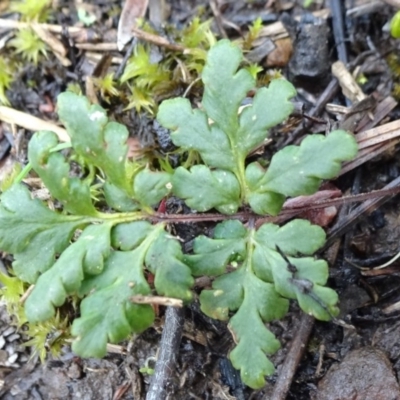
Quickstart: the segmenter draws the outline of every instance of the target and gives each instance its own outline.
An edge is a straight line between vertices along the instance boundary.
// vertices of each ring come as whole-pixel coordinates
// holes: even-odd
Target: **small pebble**
[[[11,335],[6,339],[10,342],[14,341],[20,338],[20,335],[16,333],[15,333]]]
[[[4,350],[0,350],[0,364],[4,364],[7,360],[9,356],[7,352]]]
[[[400,388],[393,371],[391,363],[387,356],[383,351],[373,347],[368,346],[349,352],[341,362],[333,365],[321,380],[318,385],[318,392],[316,396],[316,400],[347,400],[356,398],[361,400],[377,400],[400,399]]]
[[[15,385],[11,388],[10,393],[13,396],[17,396],[15,395],[21,394],[22,390],[17,386],[19,385]]]
[[[0,348],[1,350],[4,346],[6,342],[3,336],[0,336]]]
[[[8,363],[9,361],[10,365],[14,364],[18,358],[18,353],[15,353],[9,357],[7,361]]]
[[[14,333],[15,332],[15,328],[11,326],[10,327],[6,329],[3,333],[3,336],[6,337]]]
[[[28,357],[24,354],[20,356],[20,362],[22,363],[26,363],[28,361]]]
[[[10,356],[14,354],[15,352],[15,348],[12,344],[8,344],[5,349]]]

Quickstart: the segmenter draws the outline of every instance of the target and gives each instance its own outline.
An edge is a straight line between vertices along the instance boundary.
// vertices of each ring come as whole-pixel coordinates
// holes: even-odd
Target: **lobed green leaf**
[[[245,257],[246,251],[246,241],[247,231],[239,221],[235,220],[223,222],[217,225],[214,231],[214,240],[203,235],[196,237],[194,244],[193,250],[195,254],[185,256],[185,262],[189,265],[194,276],[212,275],[216,276],[222,274],[225,270],[229,262],[241,260]]]
[[[152,325],[154,318],[154,311],[150,305],[141,305],[135,304],[130,301],[131,296],[139,294],[144,295],[150,294],[151,290],[143,274],[143,263],[147,247],[142,244],[134,250],[125,252],[114,251],[107,260],[102,274],[85,280],[80,290],[81,294],[92,292],[82,301],[80,306],[81,314],[80,318],[75,319],[72,326],[71,332],[76,338],[72,346],[73,351],[83,357],[103,357],[106,353],[107,342],[116,343],[124,339],[133,332],[140,332]]]
[[[238,118],[238,109],[247,94],[255,85],[255,80],[247,70],[243,69],[237,70],[243,58],[242,52],[238,47],[228,40],[221,40],[214,45],[210,50],[207,57],[207,61],[202,74],[202,80],[204,84],[204,92],[202,104],[209,118],[224,132],[232,139],[236,136],[239,127]],[[217,143],[217,139],[213,139],[213,142]]]
[[[265,386],[265,375],[271,375],[274,371],[274,366],[266,356],[274,353],[280,348],[280,344],[273,334],[267,328],[264,323],[276,319],[282,318],[288,312],[288,301],[282,298],[276,293],[272,284],[266,283],[260,280],[252,274],[247,274],[244,289],[245,293],[243,302],[237,312],[230,321],[229,326],[233,334],[237,345],[230,354],[230,358],[234,367],[241,371],[241,377],[243,382],[252,388],[257,389]]]
[[[235,160],[231,149],[231,145],[227,134],[215,125],[210,126],[207,120],[207,115],[202,111],[197,109],[193,110],[188,100],[183,98],[178,98],[170,100],[166,100],[161,103],[157,116],[159,123],[164,127],[172,130],[171,137],[174,144],[187,150],[195,150],[199,152],[204,162],[210,167],[219,168],[232,171],[235,167]]]
[[[83,282],[79,291],[80,295],[90,294],[81,302],[81,317],[73,322],[72,335],[77,336],[72,349],[82,356],[102,357],[105,353],[107,341],[116,342],[123,340],[132,332],[140,332],[150,326],[154,319],[154,312],[151,306],[134,304],[130,298],[135,295],[151,295],[151,289],[143,274],[146,266],[155,276],[155,288],[160,295],[180,298],[186,301],[190,300],[192,295],[189,289],[193,282],[189,269],[182,261],[183,257],[180,246],[176,239],[168,235],[164,230],[164,224],[152,225],[144,221],[120,224],[114,228],[111,235],[112,245],[125,251],[113,251],[105,264],[104,271],[99,275],[87,278]]]
[[[306,137],[303,141],[300,146],[287,146],[273,156],[271,163],[264,178],[263,183],[270,190],[290,196],[307,195],[312,194],[317,191],[322,179],[330,179],[335,177],[339,174],[341,167],[341,162],[353,159],[356,154],[358,149],[356,141],[354,137],[346,132],[338,130],[331,132],[328,136],[318,135],[311,135]]]
[[[246,169],[246,179],[250,191],[248,198],[250,205],[254,211],[260,214],[268,213],[275,215],[279,212],[284,200],[285,196],[309,195],[316,192],[323,179],[330,179],[336,177],[340,171],[342,161],[352,160],[357,152],[357,144],[353,136],[344,131],[333,131],[328,136],[318,135],[311,135],[305,138],[300,146],[287,146],[273,156],[269,167],[266,172],[256,163],[249,164]]]
[[[222,213],[227,214],[231,214],[236,213],[240,204],[240,185],[236,178],[231,172],[220,170],[212,171],[204,165],[199,165],[191,167],[190,171],[182,167],[178,167],[172,179],[173,189],[173,193],[177,196],[185,200],[188,206],[195,210],[202,212],[215,208]]]
[[[279,294],[287,298],[296,299],[303,310],[321,320],[329,320],[338,313],[337,302],[337,294],[331,289],[323,288],[328,278],[328,266],[325,260],[315,260],[310,257],[302,257],[298,258],[288,257],[291,267],[282,257],[277,250],[277,246],[285,255],[312,254],[325,243],[325,234],[323,229],[304,220],[294,220],[280,228],[273,224],[263,224],[255,235],[255,246],[252,259],[254,272],[260,278],[269,282],[273,282],[276,290]],[[294,266],[296,271],[291,270]]]
[[[57,255],[67,248],[70,240],[75,230],[82,227],[88,223],[87,219],[82,217],[66,216],[50,210],[38,199],[32,199],[31,194],[23,184],[16,184],[0,196],[0,249],[13,254],[15,259],[13,265],[14,271],[20,279],[31,284],[35,283],[40,273],[44,272],[54,264]]]
[[[190,269],[184,262],[181,247],[177,240],[166,232],[162,231],[149,248],[146,254],[145,262],[147,267],[155,276],[154,284],[158,294],[168,297],[174,297],[179,298],[185,301],[189,301],[193,298],[190,289],[194,282]]]
[[[328,277],[327,262],[309,257],[300,257],[301,254],[311,254],[324,244],[325,236],[323,229],[304,220],[294,220],[282,227],[272,224],[264,224],[256,232],[252,229],[247,230],[239,221],[226,221],[217,225],[213,239],[201,236],[194,240],[194,254],[186,256],[185,260],[191,266],[193,275],[221,275],[214,280],[211,290],[203,290],[200,296],[201,308],[204,313],[213,318],[227,320],[234,313],[229,323],[236,345],[230,356],[234,367],[240,370],[243,382],[253,388],[260,388],[265,384],[264,376],[273,373],[274,367],[266,356],[275,352],[279,347],[279,343],[270,331],[265,327],[265,323],[284,316],[288,308],[288,299],[296,299],[303,310],[319,319],[326,320],[337,314],[337,295],[333,290],[323,287]],[[227,264],[234,259],[230,266],[234,270],[224,274]]]
[[[70,168],[69,164],[61,153],[57,152],[52,152],[52,150],[58,143],[57,137],[53,132],[43,131],[35,134],[29,142],[28,157],[34,169],[54,198],[60,201],[63,205],[65,210],[73,214],[90,215],[94,216],[98,214],[92,203],[89,184],[78,178],[70,177]]]
[[[267,130],[279,124],[289,117],[293,110],[293,105],[289,100],[296,95],[296,91],[291,83],[283,79],[276,79],[271,82],[267,88],[258,89],[254,97],[251,105],[243,110],[240,116],[240,124],[237,137],[240,152],[245,156],[262,143],[266,139],[268,132]]]
[[[27,317],[30,322],[37,322],[47,320],[55,315],[55,307],[61,306],[65,301],[68,295],[76,293],[80,288],[85,275],[98,275],[103,271],[104,261],[108,256],[110,252],[110,232],[112,227],[112,223],[105,223],[101,225],[91,225],[86,228],[78,239],[65,250],[51,268],[45,272],[39,277],[33,290],[25,304],[25,309]]]
[[[64,92],[59,95],[57,105],[59,117],[64,124],[70,137],[73,148],[80,155],[90,164],[98,167],[105,173],[110,183],[125,191],[129,194],[131,190],[126,170],[127,140],[129,134],[127,128],[123,125],[115,122],[109,121],[105,110],[99,105],[91,105],[86,97],[80,96],[70,92]]]
[[[104,192],[105,199],[108,205],[115,210],[121,212],[129,212],[138,210],[140,208],[140,204],[122,189],[106,181],[103,188]]]
[[[161,199],[168,195],[171,188],[171,174],[164,172],[156,172],[146,169],[139,172],[134,178],[134,194],[136,199],[145,207],[149,207],[157,205]]]
[[[252,273],[250,264],[246,261],[238,270],[231,273],[223,275],[215,280],[213,284],[213,290],[205,290],[200,294],[201,308],[204,313],[214,318],[225,320],[229,317],[229,311],[237,311],[230,321],[229,325],[237,345],[230,355],[234,367],[240,370],[243,382],[254,389],[262,387],[265,383],[264,376],[272,374],[274,370],[273,364],[268,359],[266,354],[272,354],[278,350],[280,345],[276,338],[266,327],[264,323],[276,319],[281,318],[286,314],[288,307],[288,301],[277,294],[272,284],[264,282],[258,278]]]

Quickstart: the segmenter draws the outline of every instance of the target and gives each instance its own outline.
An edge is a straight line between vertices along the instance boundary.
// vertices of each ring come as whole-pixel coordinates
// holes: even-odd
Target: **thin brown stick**
[[[271,216],[267,217],[260,216],[252,212],[242,212],[231,215],[213,214],[168,214],[156,213],[145,218],[153,222],[176,223],[181,223],[216,222],[232,219],[243,221],[248,221],[251,219],[257,219],[257,226],[263,223],[269,222],[274,223],[280,223],[304,211],[324,208],[372,199],[380,199],[392,196],[400,192],[400,186],[388,186],[383,189],[355,195],[336,198],[326,200],[305,202],[301,205],[295,204],[285,206],[279,215],[274,217]]]
[[[209,0],[210,7],[214,16],[216,24],[220,33],[222,37],[226,38],[228,37],[226,32],[223,26],[222,18],[218,3],[216,0]]]
[[[158,400],[174,397],[168,397],[173,393],[170,393],[173,388],[173,381],[176,363],[178,356],[179,348],[183,329],[184,317],[184,312],[183,308],[166,307],[165,323],[160,344],[160,351],[158,359],[156,363],[155,374],[153,375],[147,395],[145,400]]]
[[[388,201],[392,197],[387,197],[382,197],[371,198],[366,201],[353,210],[348,214],[347,218],[342,221],[337,225],[332,228],[328,231],[328,238],[325,244],[318,253],[325,251],[332,243],[335,239],[345,234],[362,215],[368,212],[371,212],[381,205]],[[385,191],[386,189],[399,188],[400,186],[400,176],[384,187]]]
[[[284,363],[278,375],[278,377],[274,387],[272,397],[262,397],[263,400],[285,400],[298,365],[306,348],[306,346],[314,324],[314,318],[307,314],[303,314],[295,330],[296,334],[292,341],[287,355],[286,356]]]
[[[324,108],[331,98],[335,96],[339,88],[339,83],[335,77],[330,82],[321,95],[318,99],[316,105],[308,112],[308,116],[315,117],[321,114]],[[312,125],[312,120],[307,120],[299,127],[287,138],[283,144],[283,146],[287,145],[295,141],[299,137],[307,131]]]
[[[166,39],[158,35],[152,34],[144,31],[136,27],[132,27],[132,31],[137,38],[141,39],[153,44],[170,49],[170,50],[182,52],[185,51],[185,47],[181,45],[171,43]]]

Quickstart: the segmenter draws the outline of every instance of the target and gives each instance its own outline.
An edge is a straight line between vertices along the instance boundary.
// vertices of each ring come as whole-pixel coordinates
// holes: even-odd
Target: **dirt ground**
[[[337,216],[324,223],[330,245],[320,254],[330,262],[330,286],[339,293],[341,314],[335,322],[318,322],[304,315],[294,303],[284,320],[269,324],[283,346],[271,359],[277,370],[263,389],[256,391],[244,386],[227,358],[233,342],[226,324],[206,317],[201,312],[197,301],[180,312],[160,310],[155,326],[140,335],[109,349],[108,355],[101,360],[79,358],[65,345],[59,358],[50,355],[42,365],[31,349],[22,344],[29,338],[14,326],[4,304],[0,304],[0,395],[5,400],[41,399],[50,400],[83,399],[87,400],[172,399],[177,400],[206,399],[377,400],[400,400],[400,305],[400,264],[398,260],[383,269],[375,269],[396,255],[400,247],[400,206],[396,197],[370,194],[360,202],[349,202],[336,208]],[[279,69],[298,89],[295,114],[274,136],[273,148],[300,141],[305,132],[325,132],[338,126],[362,136],[366,132],[382,137],[377,142],[366,145],[357,164],[352,164],[333,184],[345,194],[352,195],[399,186],[400,166],[399,148],[400,112],[397,102],[400,95],[400,42],[389,35],[389,22],[397,10],[393,5],[394,0],[316,0],[306,11],[302,1],[278,0],[209,0],[151,0],[146,17],[156,23],[161,37],[168,37],[167,25],[181,29],[196,16],[213,21],[211,26],[217,37],[225,36],[237,40],[259,16],[265,29],[247,56],[268,71]],[[16,73],[17,77],[6,92],[10,107],[43,119],[57,121],[54,105],[58,94],[73,82],[84,88],[104,52],[93,47],[87,50],[73,41],[67,45],[72,63],[66,67],[51,51],[36,64],[27,61]],[[112,104],[109,111],[126,124],[137,146],[169,147],[168,133],[156,126],[149,115],[123,110],[127,104]],[[26,162],[26,146],[33,132],[7,123],[0,112],[0,182],[14,161]],[[96,16],[90,31],[96,32],[98,43],[116,43],[118,22],[122,6],[122,1],[92,0],[86,10]],[[171,347],[174,369],[165,376],[148,374],[153,370],[167,339],[162,337],[163,328],[167,325],[166,317],[178,321],[169,334],[182,331],[182,339]],[[53,0],[53,24],[63,26],[80,26],[76,14],[81,1]],[[10,51],[6,44],[16,32],[3,21],[18,19],[16,14],[9,11],[6,0],[0,0],[0,56]],[[346,93],[346,84],[339,85],[331,70],[337,59],[356,77],[359,88]],[[211,225],[198,227],[174,226],[178,234],[188,242],[200,231],[211,230]],[[129,43],[122,51],[108,50],[119,62],[108,67],[115,72],[129,48]],[[10,266],[11,257],[4,255],[0,265],[3,272]],[[169,97],[181,95],[186,87],[178,87]],[[154,391],[156,385],[164,387],[162,391]]]

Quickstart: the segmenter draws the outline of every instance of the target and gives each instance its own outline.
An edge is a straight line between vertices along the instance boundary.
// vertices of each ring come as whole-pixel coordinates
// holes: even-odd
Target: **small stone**
[[[0,348],[1,350],[4,346],[6,342],[3,336],[0,336]]]
[[[82,369],[77,363],[74,362],[68,367],[67,374],[70,379],[80,379],[82,376]]]
[[[4,350],[0,350],[0,364],[4,364],[7,360],[9,356],[7,352]]]
[[[28,357],[24,354],[22,355],[21,355],[19,360],[20,360],[21,363],[26,363],[28,361]]]
[[[391,363],[384,352],[374,347],[365,347],[354,351],[346,355],[342,362],[332,367],[318,385],[318,392],[315,400],[347,400],[351,399],[374,400],[400,399],[400,388],[393,371]]]
[[[7,362],[11,364],[9,365],[13,365],[16,361],[18,358],[18,353],[15,353],[13,354],[9,357],[7,361],[9,361]]]
[[[5,349],[10,356],[14,354],[15,352],[15,348],[12,344],[8,344]]]
[[[15,328],[11,326],[12,327],[7,328],[3,333],[4,338],[5,337],[9,336],[15,332]]]
[[[20,338],[20,335],[16,333],[15,333],[11,335],[6,339],[10,342],[12,342]]]

